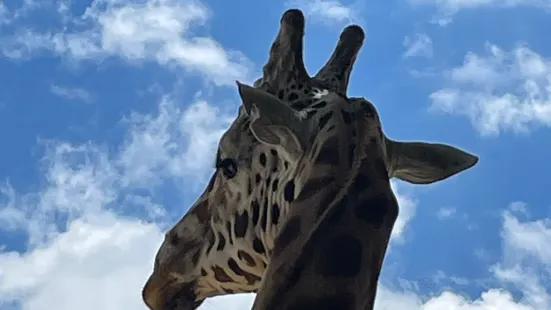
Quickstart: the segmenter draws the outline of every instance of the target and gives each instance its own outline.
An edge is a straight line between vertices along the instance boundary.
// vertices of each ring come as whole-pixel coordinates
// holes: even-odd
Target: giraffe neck
[[[332,304],[334,308],[372,310],[380,271],[390,234],[398,213],[397,202],[391,190],[384,162],[375,158],[382,158],[374,145],[351,131],[360,132],[362,122],[352,122],[354,126],[345,124],[348,130],[339,127],[337,133],[319,141],[319,150],[314,149],[310,166],[305,165],[302,175],[303,184],[297,197],[292,203],[285,224],[276,239],[269,266],[265,273],[261,294],[257,295],[253,309],[286,309],[315,308]],[[338,121],[332,125],[338,126]]]

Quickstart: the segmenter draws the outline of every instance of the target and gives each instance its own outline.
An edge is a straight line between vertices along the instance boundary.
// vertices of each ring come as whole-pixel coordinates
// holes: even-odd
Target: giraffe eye
[[[222,160],[217,164],[217,168],[221,169],[225,177],[229,179],[234,178],[237,172],[237,165],[235,161],[230,158],[226,158]]]

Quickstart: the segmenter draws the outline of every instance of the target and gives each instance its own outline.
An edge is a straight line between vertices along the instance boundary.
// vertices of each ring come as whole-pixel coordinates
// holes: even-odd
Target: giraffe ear
[[[391,177],[395,177],[407,182],[417,184],[428,184],[443,180],[458,173],[474,166],[478,161],[478,157],[452,146],[443,144],[419,142],[400,142],[391,140],[387,138],[386,143],[387,154],[390,165]]]
[[[308,121],[300,119],[296,112],[286,103],[266,91],[237,82],[237,85],[244,109],[251,119],[250,129],[259,141],[268,145],[276,147],[280,147],[291,156],[296,158],[304,153],[309,136]]]

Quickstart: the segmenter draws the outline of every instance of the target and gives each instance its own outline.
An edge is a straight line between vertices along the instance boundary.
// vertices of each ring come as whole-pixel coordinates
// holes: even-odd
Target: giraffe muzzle
[[[142,292],[142,298],[147,307],[152,310],[195,310],[202,304],[204,300],[197,300],[196,295],[194,292],[194,283],[190,283],[180,284],[173,280],[164,279],[153,273],[147,281]]]

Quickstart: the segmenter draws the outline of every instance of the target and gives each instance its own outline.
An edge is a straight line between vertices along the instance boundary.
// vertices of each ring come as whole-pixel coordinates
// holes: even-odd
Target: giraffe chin
[[[179,295],[174,297],[167,302],[162,310],[193,310],[198,309],[200,305],[204,302],[204,298],[203,300],[198,300],[190,299],[185,296],[183,296]]]
[[[165,299],[165,303],[162,308],[162,310],[194,310],[198,308],[204,301],[204,299],[198,299],[195,290],[195,282],[191,282],[180,286],[180,288],[175,291]]]

